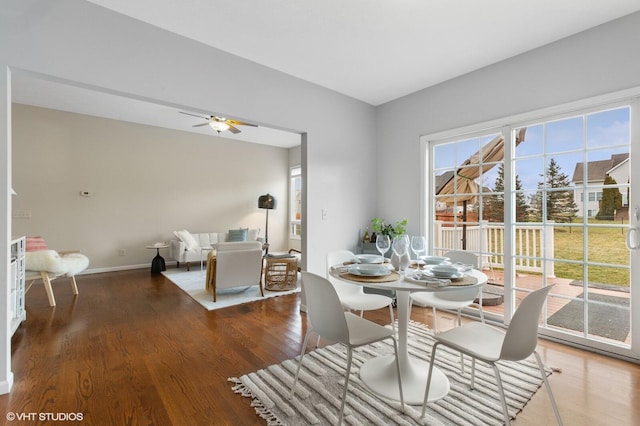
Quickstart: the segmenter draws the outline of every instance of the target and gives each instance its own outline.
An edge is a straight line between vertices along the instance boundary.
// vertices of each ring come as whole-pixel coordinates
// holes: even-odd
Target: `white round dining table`
[[[397,305],[398,335],[398,354],[404,401],[411,405],[423,405],[429,364],[425,361],[410,357],[408,351],[408,330],[410,307],[410,294],[414,292],[427,291],[435,292],[454,291],[461,287],[451,286],[437,288],[433,287],[428,287],[424,284],[405,280],[402,274],[398,280],[390,282],[378,283],[349,280],[349,274],[340,274],[345,271],[343,264],[330,267],[331,276],[344,282],[371,288],[396,291]],[[376,395],[394,400],[400,400],[397,382],[397,373],[393,354],[371,358],[360,367],[360,378]],[[434,366],[432,379],[428,398],[429,402],[439,400],[448,394],[450,387],[447,377],[441,370]],[[477,283],[471,286],[480,287],[487,283],[488,278],[483,272],[473,269],[465,274],[477,278]]]

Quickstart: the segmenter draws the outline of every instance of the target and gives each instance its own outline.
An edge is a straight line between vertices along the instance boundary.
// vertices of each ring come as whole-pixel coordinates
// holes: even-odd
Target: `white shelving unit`
[[[26,319],[25,300],[25,254],[26,242],[25,237],[21,237],[11,241],[11,286],[9,306],[9,315],[11,326],[11,334],[12,336],[22,322]]]

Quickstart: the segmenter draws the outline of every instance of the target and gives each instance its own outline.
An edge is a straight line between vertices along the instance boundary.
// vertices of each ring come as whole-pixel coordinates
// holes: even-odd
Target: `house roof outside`
[[[613,169],[628,159],[630,155],[627,153],[620,154],[613,154],[610,159],[606,160],[591,161],[587,163],[587,182],[593,182],[604,181],[605,176]],[[583,182],[584,170],[584,163],[581,162],[576,164],[573,175],[572,182],[577,184]]]

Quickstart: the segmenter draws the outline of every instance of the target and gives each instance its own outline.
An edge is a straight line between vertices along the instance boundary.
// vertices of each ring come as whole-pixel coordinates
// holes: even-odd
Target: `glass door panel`
[[[505,127],[497,131],[470,137],[434,142],[430,145],[431,218],[432,253],[437,255],[452,249],[465,249],[480,255],[489,280],[487,291],[504,295],[504,303],[483,307],[485,312],[507,322],[520,302],[531,290],[554,284],[540,323],[549,333],[578,343],[622,353],[632,347],[630,297],[632,268],[626,242],[631,194],[631,106],[624,106],[605,110],[555,118],[521,126]]]

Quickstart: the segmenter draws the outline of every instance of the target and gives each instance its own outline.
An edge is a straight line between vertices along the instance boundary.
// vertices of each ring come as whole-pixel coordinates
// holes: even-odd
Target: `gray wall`
[[[265,211],[257,208],[257,198],[268,191],[283,201],[282,208],[270,211],[269,238],[273,251],[288,250],[286,198],[288,191],[289,150],[227,139],[215,135],[208,136],[22,105],[13,104],[13,187],[19,195],[13,197],[13,212],[28,211],[32,218],[13,217],[13,235],[42,235],[52,249],[79,249],[91,259],[89,272],[141,265],[147,267],[156,250],[145,249],[146,245],[175,238],[171,231],[185,228],[192,232],[223,231],[240,227],[260,228],[264,238]],[[83,190],[92,192],[92,197],[79,196]],[[119,256],[119,249],[125,249],[127,255]],[[168,250],[162,250],[164,257],[168,260]]]

